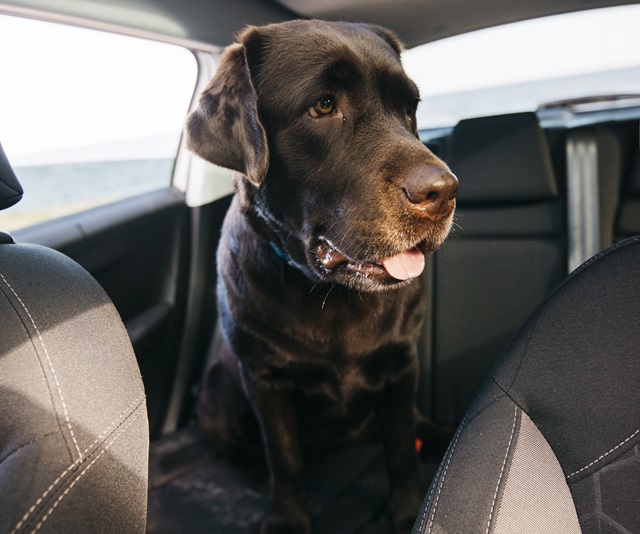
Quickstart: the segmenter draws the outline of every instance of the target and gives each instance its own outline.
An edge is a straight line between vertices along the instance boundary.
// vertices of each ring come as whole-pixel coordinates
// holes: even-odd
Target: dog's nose
[[[433,165],[425,165],[415,169],[408,174],[401,185],[409,209],[418,216],[436,220],[440,219],[449,215],[455,206],[455,199],[458,189],[458,181],[455,175],[445,168]]]

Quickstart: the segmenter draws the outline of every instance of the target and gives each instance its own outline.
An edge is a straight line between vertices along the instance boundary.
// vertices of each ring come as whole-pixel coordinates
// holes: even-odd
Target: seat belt
[[[566,149],[567,184],[568,238],[568,272],[572,271],[600,251],[600,222],[598,168],[598,151],[595,137],[588,132],[577,130],[569,130],[567,134]]]

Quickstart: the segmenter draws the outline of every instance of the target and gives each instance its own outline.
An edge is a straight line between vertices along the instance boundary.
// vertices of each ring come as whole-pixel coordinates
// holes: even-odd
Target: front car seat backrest
[[[579,268],[538,308],[506,350],[464,418],[440,466],[413,530],[418,533],[512,534],[555,533],[560,534],[608,532],[613,533],[640,532],[640,350],[640,237],[635,237],[611,247]]]
[[[145,398],[140,374],[127,333],[112,303],[100,286],[83,268],[62,254],[42,246],[14,243],[5,232],[0,248],[0,533],[43,532],[144,532],[146,523],[148,444],[148,427]],[[0,148],[0,206],[9,206],[19,192],[17,183]]]

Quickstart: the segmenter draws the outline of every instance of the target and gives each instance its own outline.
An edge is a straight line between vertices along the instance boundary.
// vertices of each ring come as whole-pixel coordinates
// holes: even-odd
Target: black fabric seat
[[[562,181],[557,181],[549,143],[532,112],[463,120],[454,129],[447,161],[460,182],[455,228],[434,260],[433,322],[427,325],[432,331],[429,362],[432,368],[432,417],[442,424],[457,425],[472,401],[475,393],[501,353],[531,312],[567,274],[566,196]]]
[[[9,234],[0,233],[0,533],[42,532],[63,533],[97,532],[106,533],[141,532],[145,531],[147,498],[148,430],[145,397],[139,371],[127,333],[112,303],[97,282],[80,266],[62,254],[42,246],[14,243]],[[22,191],[0,145],[0,208],[6,208],[18,201]]]
[[[501,358],[465,416],[431,486],[413,531],[419,533],[519,533],[640,533],[640,305],[640,235],[612,246],[572,273],[533,314]]]

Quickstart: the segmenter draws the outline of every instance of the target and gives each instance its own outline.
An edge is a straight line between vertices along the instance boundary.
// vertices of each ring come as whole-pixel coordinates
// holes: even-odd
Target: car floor
[[[209,442],[197,427],[188,427],[163,438],[152,444],[150,453],[149,502],[147,532],[153,534],[214,532],[218,534],[235,534],[258,531],[260,522],[268,508],[268,492],[264,480],[259,480],[245,468],[227,463],[216,457]],[[314,534],[386,534],[394,532],[386,510],[388,484],[382,447],[375,445],[354,445],[333,452],[308,464],[305,475],[310,497]],[[422,463],[427,483],[432,479],[438,465],[438,459],[430,458]]]

